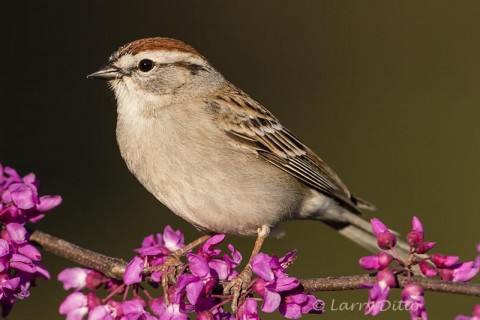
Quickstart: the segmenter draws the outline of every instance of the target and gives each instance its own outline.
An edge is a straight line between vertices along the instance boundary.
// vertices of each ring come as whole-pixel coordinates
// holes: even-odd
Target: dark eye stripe
[[[192,75],[196,75],[200,72],[198,71],[204,71],[208,72],[210,70],[204,66],[198,64],[192,63],[185,61],[181,61],[179,62],[174,63],[175,66],[186,68]]]
[[[201,71],[209,72],[210,70],[208,67],[193,63],[192,63],[185,61],[181,61],[172,63],[167,63],[155,64],[159,68],[164,68],[172,66],[172,65],[178,67],[184,68],[188,70],[192,75],[196,75]],[[144,72],[148,72],[149,71],[155,66],[154,62],[148,59],[145,59],[141,60],[138,66],[139,69]],[[150,61],[152,63],[151,67],[150,64],[146,61]],[[142,63],[146,64],[144,65],[146,66],[142,66]]]

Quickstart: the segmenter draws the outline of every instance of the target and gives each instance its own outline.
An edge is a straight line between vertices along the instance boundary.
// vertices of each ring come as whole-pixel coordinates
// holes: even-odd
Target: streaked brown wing
[[[232,88],[232,91],[227,94],[218,95],[211,106],[217,109],[224,130],[243,145],[251,149],[267,161],[294,176],[311,187],[328,196],[335,198],[354,211],[358,211],[355,200],[347,188],[333,170],[314,153],[298,140],[290,131],[283,127],[275,117],[266,109],[244,93]]]

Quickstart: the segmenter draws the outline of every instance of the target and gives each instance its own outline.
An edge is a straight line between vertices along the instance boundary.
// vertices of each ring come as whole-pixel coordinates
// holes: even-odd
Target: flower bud
[[[386,286],[391,287],[395,287],[396,285],[396,281],[395,276],[392,271],[393,270],[388,269],[384,269],[384,270],[378,272],[377,277],[376,275],[377,281],[378,282],[384,282]]]
[[[432,277],[436,275],[437,273],[436,269],[432,268],[427,262],[423,261],[422,260],[419,264],[420,269],[422,273],[423,274],[428,277]]]
[[[90,270],[87,272],[86,281],[86,288],[90,290],[94,290],[101,286],[104,282],[105,282],[106,278],[103,274],[98,271],[94,270]]]
[[[373,218],[372,220],[371,218],[371,223],[372,229],[375,235],[378,237],[380,233],[382,233],[388,231],[388,229],[379,219]]]
[[[384,231],[386,232],[379,233],[377,236],[377,242],[379,247],[384,250],[388,250],[392,248],[396,245],[396,238],[395,234],[394,234],[389,231]]]
[[[206,310],[197,314],[196,319],[197,320],[214,320],[213,314],[208,310]]]
[[[419,247],[423,242],[423,234],[420,233],[416,231],[411,231],[407,236],[407,241],[409,244],[411,246],[415,248]]]
[[[433,242],[423,242],[421,245],[415,248],[414,248],[416,253],[421,254],[423,254],[427,252],[432,249],[435,245],[437,243]]]
[[[438,267],[443,268],[452,266],[458,262],[459,258],[458,256],[447,256],[442,254],[436,253],[430,256],[431,259],[434,264]]]
[[[374,256],[370,256],[362,257],[359,261],[360,266],[365,269],[368,270],[381,270],[387,267],[392,260],[393,258],[392,256],[386,253],[382,252],[380,252],[380,253]]]

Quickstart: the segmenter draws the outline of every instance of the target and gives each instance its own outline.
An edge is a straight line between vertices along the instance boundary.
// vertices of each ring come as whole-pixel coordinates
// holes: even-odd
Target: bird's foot
[[[228,283],[224,288],[224,294],[229,295],[233,294],[232,305],[231,305],[233,314],[236,314],[239,305],[241,301],[242,296],[247,290],[251,280],[252,274],[252,270],[250,266],[251,265],[247,265],[243,271],[237,276]]]
[[[177,281],[177,275],[179,270],[183,267],[184,263],[180,260],[180,256],[177,252],[173,252],[168,255],[166,260],[160,265],[148,268],[147,272],[152,273],[161,271],[161,282],[162,288],[164,292],[165,302],[167,306],[169,303],[168,290],[170,284],[175,284]]]

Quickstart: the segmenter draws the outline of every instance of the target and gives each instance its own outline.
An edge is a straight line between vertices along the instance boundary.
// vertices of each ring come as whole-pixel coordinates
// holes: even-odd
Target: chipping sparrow
[[[359,208],[374,209],[369,203],[353,196],[332,169],[282,125],[268,110],[225,79],[206,59],[190,46],[178,40],[163,38],[148,38],[132,42],[118,49],[103,68],[88,77],[108,81],[117,98],[117,139],[121,153],[129,169],[149,192],[178,215],[200,229],[212,232],[239,235],[258,235],[253,255],[257,253],[265,237],[283,221],[294,219],[308,219],[322,221],[335,228],[342,234],[371,250],[377,250],[376,239],[371,233],[370,224],[359,217]]]

